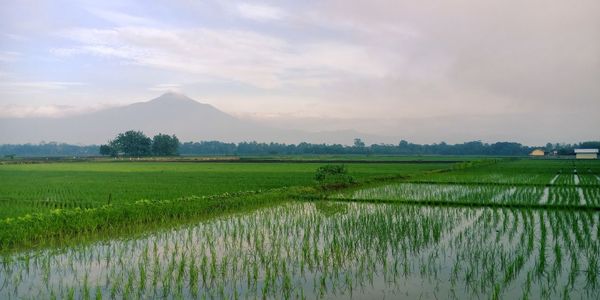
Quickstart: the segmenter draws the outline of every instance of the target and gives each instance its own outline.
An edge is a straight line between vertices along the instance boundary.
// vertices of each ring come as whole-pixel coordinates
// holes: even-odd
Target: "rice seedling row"
[[[486,205],[500,204],[504,205],[533,206],[558,206],[590,208],[600,208],[600,188],[558,186],[554,187],[532,186],[458,185],[444,185],[409,183],[396,183],[381,186],[334,194],[330,198],[337,199],[343,199],[359,201],[364,200],[374,200],[407,202],[416,203],[421,202],[425,204],[430,203],[436,203]]]
[[[432,208],[424,206],[319,202],[315,203],[295,203],[226,218],[222,218],[151,234],[142,238],[118,240],[55,251],[27,252],[4,258],[0,269],[0,297],[8,299],[25,295],[34,298],[50,295],[59,298],[302,298],[397,297],[420,298],[560,298],[567,292],[569,297],[593,299],[598,292],[600,281],[598,277],[599,233],[600,220],[597,213],[581,212],[505,209]]]
[[[424,174],[411,179],[411,182],[432,183],[475,184],[483,185],[487,184],[504,185],[575,185],[575,175],[579,175],[580,185],[585,186],[598,186],[599,183],[597,179],[600,174],[600,163],[596,161],[576,162],[569,160],[515,160],[513,161],[506,161],[492,165],[488,165],[449,172],[433,174]]]

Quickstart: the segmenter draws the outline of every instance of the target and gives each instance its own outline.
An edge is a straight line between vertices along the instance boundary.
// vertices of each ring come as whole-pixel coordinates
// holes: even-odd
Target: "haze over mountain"
[[[81,144],[98,144],[105,143],[121,132],[128,130],[140,130],[149,135],[160,133],[175,134],[183,141],[216,140],[230,142],[250,141],[296,143],[302,142],[351,144],[355,137],[365,138],[371,142],[383,142],[390,139],[377,136],[362,134],[352,130],[344,130],[313,132],[289,129],[280,129],[249,120],[240,119],[223,112],[210,105],[198,102],[180,93],[169,92],[147,102],[140,102],[125,106],[106,109],[94,112],[58,118],[41,117],[31,118],[0,118],[0,143],[33,143],[54,141]]]

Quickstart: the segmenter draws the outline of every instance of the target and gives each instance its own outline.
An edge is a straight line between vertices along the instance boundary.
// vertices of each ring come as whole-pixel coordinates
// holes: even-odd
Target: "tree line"
[[[273,143],[244,142],[238,143],[227,143],[216,141],[190,142],[183,143],[180,147],[180,154],[185,155],[291,155],[314,154],[360,154],[367,155],[371,154],[390,155],[506,155],[528,155],[534,148],[511,142],[501,142],[489,144],[476,141],[452,145],[443,142],[438,144],[415,144],[403,140],[398,144],[374,144],[367,146],[361,139],[356,139],[352,146],[337,144],[321,144],[303,143],[295,144]]]
[[[593,141],[570,144],[555,144],[549,143],[544,147],[532,147],[513,142],[484,143],[480,141],[473,141],[457,144],[448,144],[444,142],[431,144],[417,144],[402,140],[397,144],[377,144],[367,145],[360,139],[355,139],[353,145],[301,143],[297,144],[249,142],[232,143],[216,141],[186,142],[181,143],[176,135],[159,134],[151,138],[139,131],[129,131],[117,135],[114,139],[103,145],[80,146],[61,143],[52,143],[9,145],[0,145],[0,155],[5,156],[13,155],[20,156],[94,156],[98,155],[117,156],[151,156],[194,155],[293,155],[316,154],[349,154],[410,155],[482,155],[511,156],[528,155],[533,149],[543,149],[547,152],[551,153],[555,151],[560,155],[572,155],[575,148],[600,148],[600,141]]]
[[[58,156],[95,156],[99,154],[99,145],[90,145],[84,146],[53,142],[42,142],[38,144],[6,144],[0,145],[0,156],[5,157],[17,156],[26,157]]]

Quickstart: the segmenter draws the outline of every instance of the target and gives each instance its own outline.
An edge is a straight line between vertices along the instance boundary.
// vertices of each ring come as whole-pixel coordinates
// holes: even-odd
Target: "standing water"
[[[505,298],[556,298],[566,292],[573,298],[594,299],[599,293],[598,263],[599,253],[598,241],[600,221],[597,213],[583,213],[535,210],[437,207],[324,202],[288,204],[255,212],[226,217],[132,239],[115,240],[59,250],[18,253],[1,257],[0,280],[0,299],[38,298],[227,298],[354,298],[358,299],[385,298],[489,298],[496,295]]]

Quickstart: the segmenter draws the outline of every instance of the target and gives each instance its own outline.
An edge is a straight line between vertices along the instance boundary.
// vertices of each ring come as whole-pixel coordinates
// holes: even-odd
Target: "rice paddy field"
[[[346,164],[357,183],[344,189],[326,190],[316,187],[312,178],[319,163],[74,163],[22,165],[0,165],[1,186],[0,195],[5,198],[0,223],[0,299],[386,299],[597,299],[600,292],[600,162],[592,161],[512,159],[452,163],[441,161],[423,164],[367,163]],[[146,229],[115,233],[133,223]],[[58,242],[49,245],[40,242],[51,237]],[[53,207],[50,203],[71,203]],[[113,194],[110,205],[106,193]]]
[[[0,218],[14,217],[30,213],[45,212],[55,209],[92,208],[108,204],[131,203],[142,199],[167,200],[192,196],[203,196],[295,186],[312,185],[315,169],[324,164],[320,163],[246,163],[224,162],[195,163],[191,162],[76,162],[73,163],[0,164]],[[430,164],[415,163],[391,164],[380,163],[376,164],[354,163],[347,164],[352,176],[358,179],[371,178],[381,176],[409,176],[428,171],[449,168],[451,164],[442,162]]]
[[[400,182],[366,188],[362,188],[340,193],[333,197],[341,200],[366,201],[404,202],[432,204],[451,204],[489,206],[506,206],[556,208],[600,209],[600,167],[596,161],[589,162],[550,160],[541,161],[531,160],[516,160],[479,167],[433,174],[418,175],[413,179]]]

